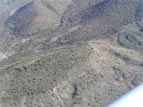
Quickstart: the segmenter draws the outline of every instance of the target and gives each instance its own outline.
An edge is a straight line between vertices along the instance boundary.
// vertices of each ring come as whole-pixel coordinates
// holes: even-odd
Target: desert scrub
[[[44,93],[48,90],[52,89],[57,85],[58,81],[62,81],[62,80],[67,78],[68,69],[70,69],[75,65],[78,63],[85,61],[88,59],[88,55],[89,56],[92,49],[86,45],[80,46],[76,46],[78,45],[62,49],[60,49],[50,52],[52,53],[51,55],[49,51],[49,54],[42,56],[39,60],[34,63],[29,65],[16,68],[15,65],[12,66],[7,69],[3,70],[6,73],[2,75],[5,77],[6,75],[12,77],[9,79],[4,79],[8,81],[1,81],[1,84],[6,84],[1,86],[1,90],[5,90],[5,96],[10,97],[10,98],[16,96],[20,98],[23,96],[30,96],[37,95],[43,93]]]

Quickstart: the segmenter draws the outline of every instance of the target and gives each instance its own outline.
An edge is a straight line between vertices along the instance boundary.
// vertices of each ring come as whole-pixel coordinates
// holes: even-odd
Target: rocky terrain
[[[141,83],[143,82],[143,0],[1,0],[0,3],[0,107],[105,107],[124,94]]]

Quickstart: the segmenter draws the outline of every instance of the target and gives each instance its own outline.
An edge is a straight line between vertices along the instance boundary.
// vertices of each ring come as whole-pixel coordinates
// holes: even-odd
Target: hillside
[[[143,0],[5,0],[0,1],[1,6],[0,17],[0,93],[0,107],[104,107],[111,103],[131,89],[143,82],[143,6]]]
[[[12,29],[13,34],[19,36],[23,36],[28,35],[28,33],[30,34],[34,32],[37,32],[38,30],[47,29],[47,27],[50,27],[57,22],[58,18],[57,20],[58,17],[56,13],[52,12],[52,10],[48,9],[45,5],[41,3],[43,2],[37,1],[33,1],[29,3],[22,7],[17,10],[16,11],[15,13],[6,20],[5,24],[11,31]]]

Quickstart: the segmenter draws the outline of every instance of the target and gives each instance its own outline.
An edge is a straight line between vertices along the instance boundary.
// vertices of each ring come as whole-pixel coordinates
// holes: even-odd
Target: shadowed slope
[[[12,30],[13,34],[19,36],[26,35],[26,34],[34,32],[40,29],[41,27],[41,29],[45,29],[52,26],[52,25],[56,23],[57,19],[57,15],[50,10],[46,7],[39,1],[33,1],[24,6],[18,9],[13,15],[9,17],[5,23],[6,26],[11,30]]]
[[[65,13],[65,17],[63,21],[64,23],[63,25],[72,27],[78,25],[83,25],[83,26],[80,31],[78,31],[82,37],[83,35],[85,36],[81,38],[90,39],[97,37],[95,38],[102,38],[104,34],[104,37],[113,33],[117,32],[121,26],[123,26],[133,22],[137,20],[135,18],[136,10],[137,8],[140,2],[139,2],[140,0],[104,0],[100,2],[97,2],[93,1],[91,5],[87,6],[86,8],[80,9],[80,5],[79,5],[75,8],[67,11],[67,13]]]

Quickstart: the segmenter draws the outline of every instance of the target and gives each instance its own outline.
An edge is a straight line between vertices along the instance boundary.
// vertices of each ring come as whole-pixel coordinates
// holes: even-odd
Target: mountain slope
[[[17,10],[13,15],[8,18],[5,24],[9,28],[12,30],[15,35],[25,35],[32,32],[39,30],[41,28],[46,29],[46,27],[50,27],[52,24],[56,23],[57,19],[57,15],[47,8],[39,1],[33,1],[31,2]]]
[[[143,0],[37,0],[19,0],[4,5],[2,11],[0,11],[0,34],[0,106],[9,107],[104,107],[131,89],[143,82],[143,33],[142,29],[143,25],[142,12],[143,14]]]
[[[89,42],[87,45],[76,45],[71,47],[67,47],[62,49],[55,50],[52,52],[47,52],[50,54],[41,55],[37,58],[35,57],[32,59],[23,60],[21,63],[16,63],[4,69],[1,69],[1,89],[0,87],[1,92],[5,90],[1,98],[1,104],[6,106],[11,105],[11,107],[25,106],[27,107],[31,106],[33,107],[36,105],[42,107],[42,105],[49,107],[58,107],[59,105],[63,107],[84,107],[82,106],[91,107],[103,107],[121,95],[141,82],[142,82],[143,71],[142,70],[142,56],[139,52],[129,49],[121,47],[107,40],[94,40]],[[25,99],[22,104],[21,102]]]

